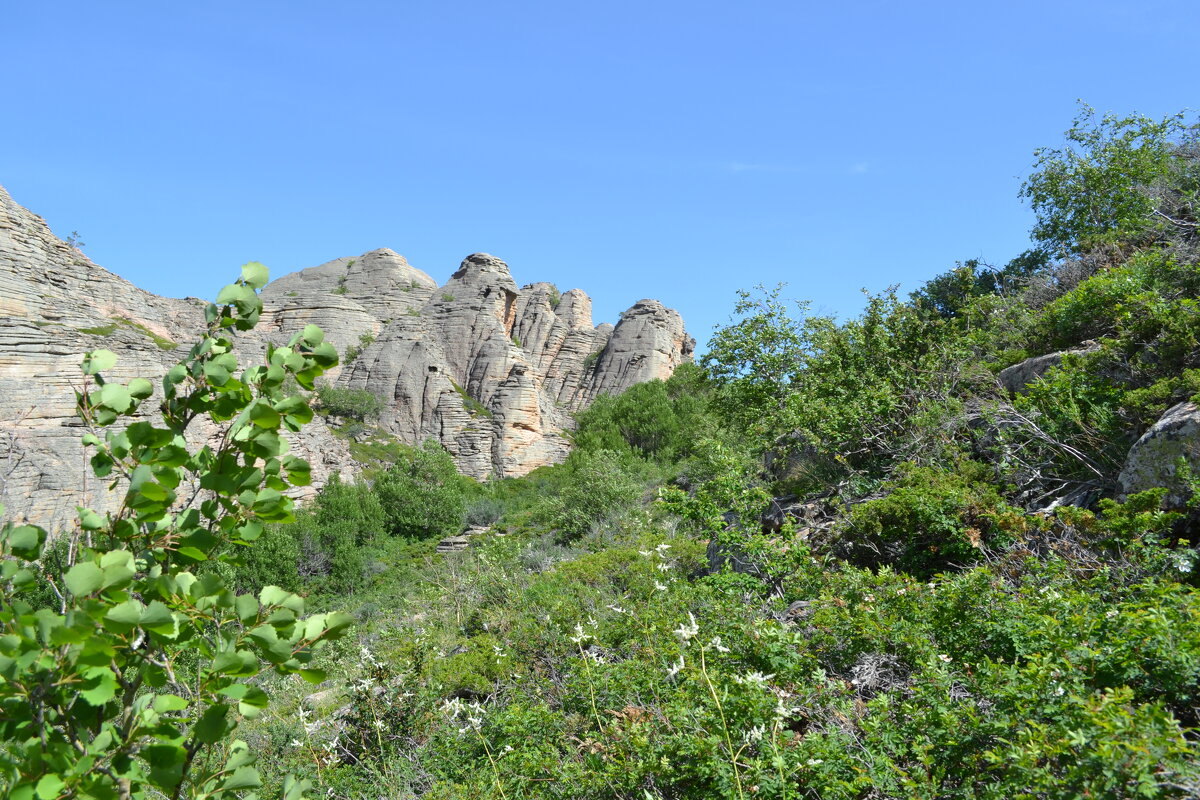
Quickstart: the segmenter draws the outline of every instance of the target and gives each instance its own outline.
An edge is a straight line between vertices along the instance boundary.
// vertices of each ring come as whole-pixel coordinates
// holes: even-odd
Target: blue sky
[[[546,280],[590,293],[599,323],[646,296],[678,309],[701,344],[729,315],[737,288],[786,281],[789,295],[845,317],[862,308],[861,290],[910,289],[961,260],[978,256],[1000,264],[1025,248],[1031,217],[1016,195],[1037,146],[1059,144],[1081,97],[1099,110],[1160,116],[1198,103],[1194,54],[1200,7],[1194,0],[991,2],[562,2],[213,2],[11,3],[0,19],[0,61],[6,80],[0,123],[0,183],[62,236],[78,229],[91,259],[145,288],[162,294],[212,296],[247,259],[265,262],[275,275],[386,245],[443,282],[466,254],[484,250],[507,260],[518,283]]]

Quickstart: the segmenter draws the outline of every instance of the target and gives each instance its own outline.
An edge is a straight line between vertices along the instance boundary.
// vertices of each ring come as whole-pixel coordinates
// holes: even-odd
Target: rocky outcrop
[[[577,288],[562,294],[548,282],[517,287],[504,261],[483,253],[467,257],[444,286],[391,250],[381,249],[282,276],[263,289],[264,311],[258,327],[238,344],[243,365],[260,357],[268,341],[283,342],[306,323],[319,324],[339,352],[357,351],[357,357],[326,375],[339,386],[372,391],[385,402],[379,425],[398,438],[414,445],[432,437],[444,445],[464,473],[477,477],[518,475],[565,458],[572,415],[604,392],[617,393],[640,381],[668,377],[678,364],[690,360],[694,345],[677,313],[652,300],[639,301],[616,325],[593,325],[590,298]],[[113,377],[159,376],[178,360],[177,345],[190,343],[203,325],[203,300],[160,298],[112,274],[54,236],[41,218],[21,207],[0,187],[0,498],[9,516],[55,527],[73,520],[76,504],[104,508],[110,494],[88,475],[73,404],[82,353],[104,346],[120,355]],[[314,488],[334,472],[352,473],[356,467],[345,445],[319,419],[294,438],[294,450],[314,463]]]
[[[577,288],[562,294],[549,283],[533,283],[518,289],[504,261],[487,254],[468,255],[455,273],[422,304],[389,321],[382,320],[379,336],[338,376],[338,386],[367,390],[386,400],[380,425],[408,443],[434,437],[446,447],[462,472],[477,477],[522,475],[539,466],[559,462],[569,451],[564,432],[571,427],[571,414],[587,406],[601,393],[618,393],[640,381],[669,377],[678,365],[691,359],[694,346],[678,313],[653,300],[642,300],[624,314],[617,326],[592,324],[590,298]]]
[[[91,262],[85,255],[53,236],[43,220],[20,206],[0,187],[0,353],[0,498],[10,519],[27,520],[55,528],[71,523],[79,504],[102,510],[112,507],[113,493],[91,475],[80,440],[83,431],[75,414],[75,390],[81,387],[80,363],[85,352],[104,346],[119,354],[118,364],[107,374],[118,380],[160,376],[179,359],[178,344],[191,342],[203,325],[203,301],[163,298],[140,289]],[[353,465],[345,445],[319,423],[292,437],[292,449],[313,464],[314,485],[297,490],[300,497],[315,491],[333,471],[347,471]],[[260,353],[273,325],[269,321],[264,335],[245,341],[242,363]],[[157,404],[148,400],[143,406],[150,410]]]
[[[1129,495],[1154,488],[1165,487],[1168,491],[1163,503],[1169,508],[1182,509],[1191,497],[1191,490],[1179,473],[1178,466],[1181,460],[1196,474],[1200,475],[1200,407],[1191,402],[1183,402],[1172,407],[1134,444],[1118,477],[1119,499],[1123,500]]]
[[[1089,342],[1082,347],[1070,350],[1055,352],[1029,358],[1002,370],[998,373],[997,378],[1002,387],[1011,394],[1024,393],[1027,388],[1051,370],[1062,364],[1064,357],[1086,355],[1097,351],[1099,347],[1093,343]]]

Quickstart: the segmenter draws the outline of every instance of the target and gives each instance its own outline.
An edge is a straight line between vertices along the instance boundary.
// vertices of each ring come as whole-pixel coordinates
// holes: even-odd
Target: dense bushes
[[[341,417],[361,422],[377,417],[383,407],[380,398],[368,390],[337,387],[326,385],[317,389],[317,407],[321,412],[331,416]]]
[[[438,444],[430,439],[420,448],[404,448],[402,457],[375,480],[375,490],[383,509],[391,535],[413,538],[431,538],[456,533],[461,529],[466,511],[464,485],[449,454]]]
[[[1073,134],[1086,153],[1045,152],[1027,191],[1039,216],[1038,247],[997,269],[968,261],[902,300],[893,290],[870,298],[862,315],[847,321],[791,314],[776,292],[742,295],[734,322],[717,333],[706,365],[598,402],[579,417],[571,457],[522,478],[475,483],[455,476],[449,455],[435,445],[402,449],[372,484],[331,484],[297,525],[262,536],[264,561],[245,560],[266,581],[278,559],[308,565],[295,586],[351,594],[365,622],[359,649],[330,660],[338,683],[306,698],[282,680],[273,685],[294,707],[255,726],[253,739],[283,767],[300,769],[341,796],[678,799],[689,798],[945,798],[1188,797],[1200,794],[1200,617],[1193,511],[1163,509],[1161,490],[1114,501],[1112,481],[1131,442],[1167,407],[1200,391],[1196,300],[1200,279],[1188,229],[1171,222],[1190,218],[1190,134],[1180,127],[1103,122],[1099,138]],[[1026,387],[1001,387],[996,373],[1022,358],[1078,348]],[[432,556],[431,538],[457,531],[464,521],[494,527],[463,552]],[[1122,186],[1142,199],[1091,208],[1078,187]],[[760,514],[785,492],[794,516],[763,528]],[[744,573],[716,570],[722,552],[744,555]]]

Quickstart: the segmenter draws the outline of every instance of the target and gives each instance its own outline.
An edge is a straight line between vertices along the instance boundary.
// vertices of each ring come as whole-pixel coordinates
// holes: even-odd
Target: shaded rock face
[[[1129,495],[1154,488],[1163,487],[1169,489],[1163,503],[1170,508],[1180,509],[1185,506],[1192,493],[1179,474],[1178,465],[1182,458],[1195,474],[1200,474],[1200,407],[1191,402],[1183,402],[1171,408],[1134,444],[1118,477],[1119,499],[1123,500]]]
[[[254,364],[269,342],[282,343],[306,323],[319,324],[339,352],[362,347],[359,357],[326,375],[339,386],[368,389],[385,400],[380,426],[413,445],[432,437],[448,448],[462,472],[477,477],[518,475],[565,458],[572,413],[585,407],[601,393],[617,393],[640,381],[667,377],[693,354],[694,345],[677,313],[650,299],[635,304],[617,325],[592,326],[590,298],[578,289],[561,294],[549,283],[517,287],[504,261],[483,253],[469,256],[444,286],[391,250],[381,249],[285,275],[263,288],[264,311],[258,328],[239,341],[239,362]],[[190,345],[203,327],[203,300],[157,297],[104,270],[51,233],[43,220],[17,204],[0,186],[0,498],[10,519],[26,519],[52,528],[70,524],[78,504],[103,510],[112,500],[105,486],[89,475],[73,397],[82,380],[79,365],[84,352],[106,346],[120,356],[111,377],[124,381],[140,375],[156,380],[184,355],[173,348]],[[313,463],[314,493],[334,471],[350,477],[356,468],[344,443],[318,419],[294,437],[293,451]]]

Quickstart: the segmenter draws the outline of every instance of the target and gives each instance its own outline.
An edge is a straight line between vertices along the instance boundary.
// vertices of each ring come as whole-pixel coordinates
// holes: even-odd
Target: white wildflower
[[[1106,618],[1112,619],[1120,614],[1116,609],[1112,609],[1105,613]]]
[[[681,623],[680,627],[675,632],[680,638],[685,642],[697,635],[699,630],[698,625],[693,615],[690,611],[688,614],[689,620],[688,624]]]
[[[570,641],[578,645],[582,645],[583,642],[591,638],[590,634],[585,633],[581,624],[577,622],[574,627],[575,635],[570,637]]]
[[[611,604],[606,607],[612,611],[619,614],[624,614],[628,613],[625,609],[615,604]]]
[[[774,674],[764,674],[758,671],[754,671],[744,676],[734,676],[735,682],[745,685],[750,685],[765,686],[774,676]]]
[[[656,580],[654,584],[656,591],[667,591],[668,587],[664,584]]]
[[[661,543],[655,547],[655,551],[662,557],[666,557],[665,556],[666,551],[670,549],[672,545],[665,543]]]
[[[656,569],[662,572],[669,572],[672,568],[670,564],[665,562],[661,562],[656,565]]]
[[[817,766],[823,763],[823,759],[814,759],[816,758],[807,760],[806,765],[811,767],[813,766]]]
[[[678,661],[669,668],[667,672],[667,677],[672,678],[685,668],[684,658],[681,654]]]
[[[939,654],[938,659],[948,664],[952,659],[949,655],[945,654]]]
[[[654,554],[653,551],[645,550],[639,550],[639,554],[647,558],[651,557]]]
[[[765,727],[762,725],[755,725],[745,733],[745,740],[748,742],[757,742],[761,741],[765,732]]]
[[[710,641],[708,647],[722,653],[727,653],[731,651],[728,647],[723,646],[721,637],[717,636]]]

